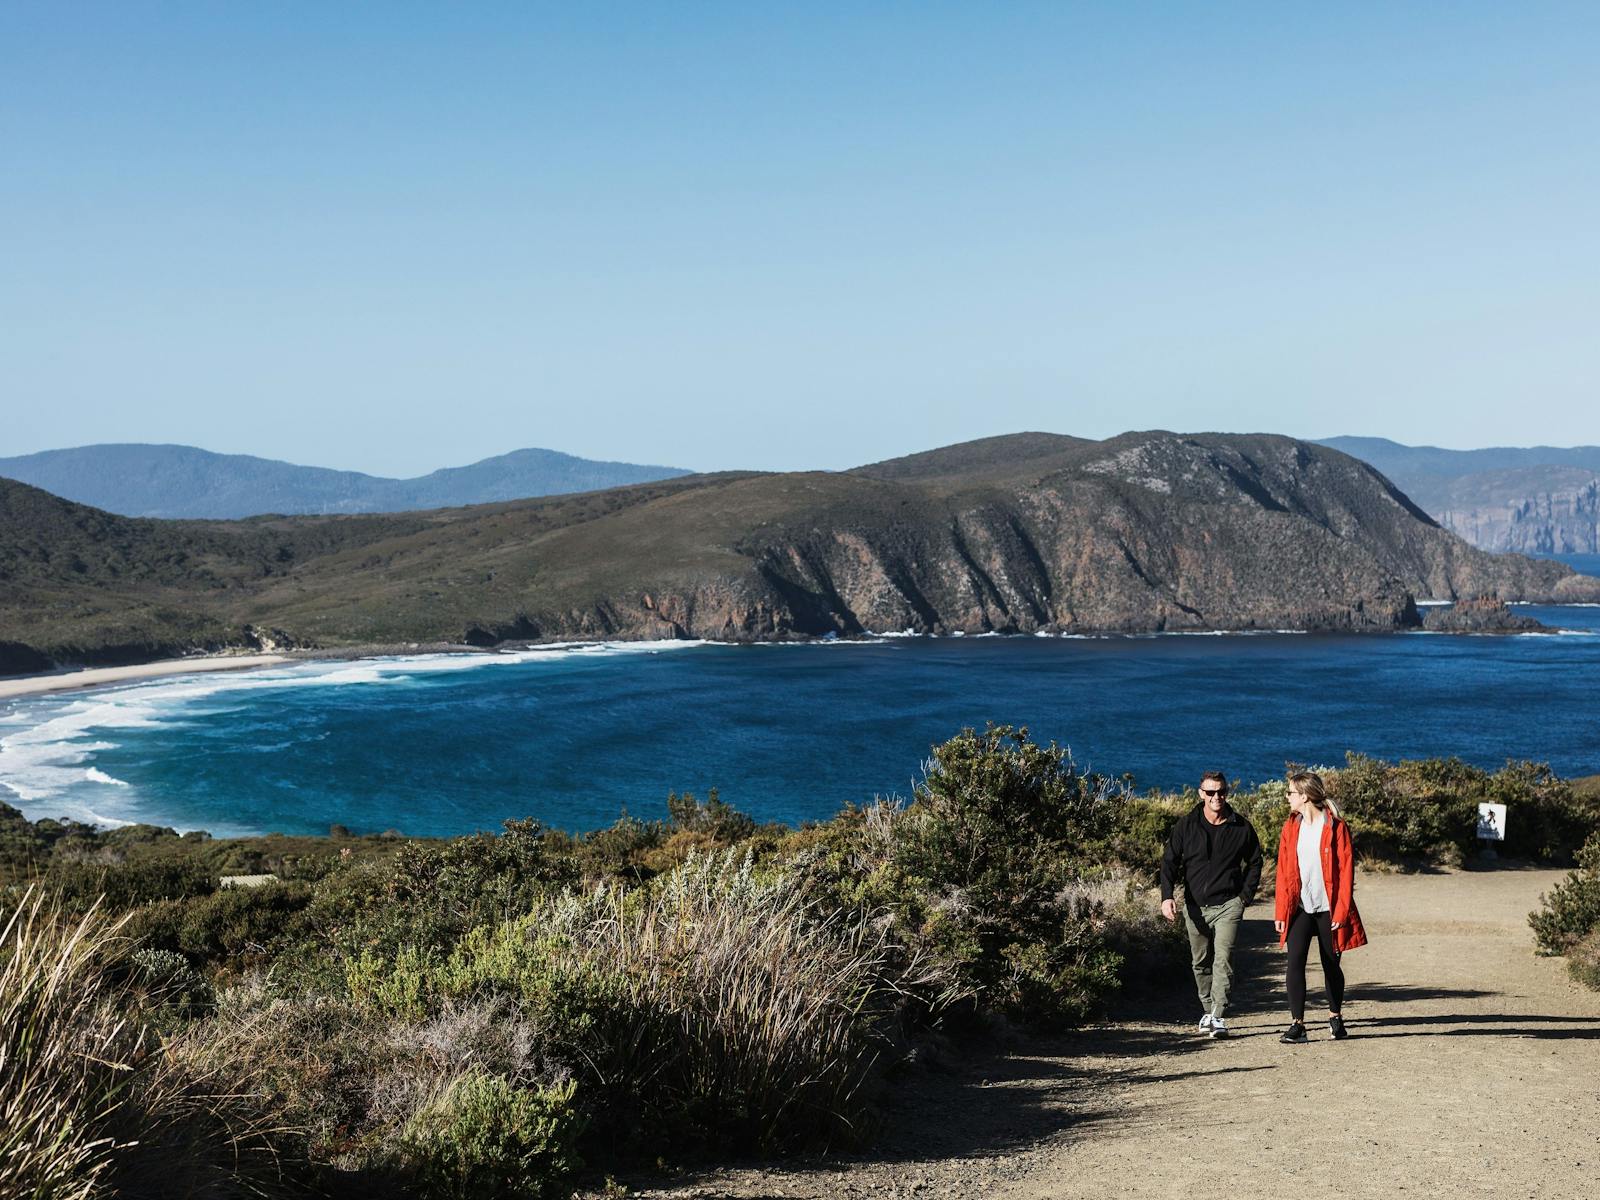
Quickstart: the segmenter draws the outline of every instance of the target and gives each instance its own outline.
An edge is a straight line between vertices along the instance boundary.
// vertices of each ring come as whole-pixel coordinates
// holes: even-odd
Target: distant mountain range
[[[412,511],[595,490],[687,475],[677,468],[589,460],[545,449],[524,449],[413,479],[391,479],[354,472],[303,466],[246,455],[220,454],[181,445],[101,444],[0,459],[0,476],[41,488],[55,495],[123,516],[230,519],[262,514],[317,514]]]
[[[1600,600],[1600,582],[1557,563],[1481,552],[1439,527],[1373,468],[1332,449],[1273,435],[1183,435],[1157,431],[1093,441],[1034,432],[993,438],[838,472],[696,475],[601,491],[426,512],[253,518],[242,522],[155,521],[120,517],[0,480],[0,669],[35,670],[42,663],[134,661],[220,647],[343,646],[446,641],[480,644],[574,638],[708,638],[747,641],[908,630],[937,633],[1296,629],[1393,630],[1421,625],[1416,599],[1494,596],[1508,600]]]
[[[1600,446],[1571,447],[1503,447],[1462,451],[1408,446],[1380,438],[1336,437],[1319,442],[1374,465],[1443,526],[1484,550],[1526,553],[1600,553]]]

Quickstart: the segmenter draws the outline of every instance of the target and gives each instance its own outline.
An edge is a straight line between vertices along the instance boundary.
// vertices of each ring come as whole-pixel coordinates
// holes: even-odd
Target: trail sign
[[[1507,805],[1480,802],[1476,837],[1481,840],[1504,841],[1507,815]]]

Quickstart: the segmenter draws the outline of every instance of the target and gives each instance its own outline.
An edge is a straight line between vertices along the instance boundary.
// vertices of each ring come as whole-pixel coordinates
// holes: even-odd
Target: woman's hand
[[[1282,934],[1285,929],[1286,923],[1281,920],[1275,920],[1274,923],[1275,932]]]
[[[1337,930],[1341,928],[1342,923],[1338,922],[1330,922],[1330,930]]]

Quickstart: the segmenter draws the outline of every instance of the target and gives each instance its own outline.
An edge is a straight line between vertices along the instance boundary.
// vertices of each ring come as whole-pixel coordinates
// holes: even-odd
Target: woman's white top
[[[1325,816],[1314,823],[1304,817],[1300,819],[1297,846],[1297,855],[1301,885],[1300,900],[1302,909],[1309,913],[1329,912],[1331,908],[1323,875],[1321,850],[1322,834],[1327,819]]]

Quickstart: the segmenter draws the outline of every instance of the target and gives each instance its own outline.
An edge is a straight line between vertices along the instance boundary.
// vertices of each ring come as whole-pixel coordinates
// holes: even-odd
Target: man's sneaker
[[[1329,1021],[1330,1033],[1335,1040],[1342,1040],[1349,1036],[1341,1016],[1330,1016]]]
[[[1302,1022],[1297,1021],[1292,1023],[1286,1032],[1280,1036],[1279,1041],[1286,1044],[1302,1044],[1309,1041],[1305,1027]]]
[[[1212,1027],[1214,1018],[1209,1012],[1203,1014],[1199,1020],[1197,1027],[1199,1032],[1208,1032]]]
[[[1224,1039],[1228,1037],[1228,1030],[1224,1019],[1220,1017],[1213,1017],[1210,1024],[1209,1035],[1211,1039],[1216,1040]]]

